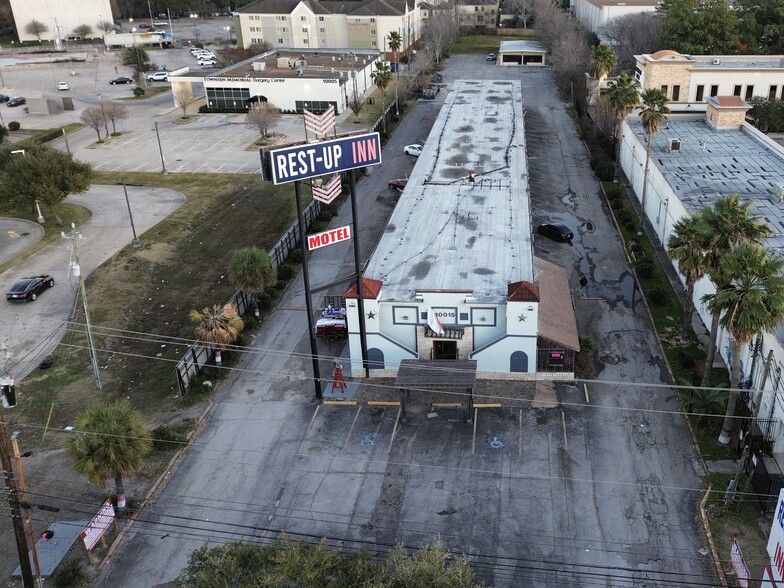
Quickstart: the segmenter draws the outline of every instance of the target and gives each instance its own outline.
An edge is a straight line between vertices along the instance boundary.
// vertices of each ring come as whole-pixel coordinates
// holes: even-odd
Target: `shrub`
[[[596,171],[600,164],[606,161],[608,161],[606,157],[600,156],[594,156],[591,160],[590,166],[592,170],[592,171]]]
[[[625,226],[630,220],[634,220],[634,212],[628,208],[624,208],[617,211],[616,216],[619,223]]]
[[[624,220],[623,225],[625,228],[631,232],[638,232],[639,228],[638,220],[634,214],[635,213],[631,213],[629,217]],[[626,210],[628,209],[623,209]]]
[[[139,98],[144,96],[146,92],[145,92],[144,88],[138,86],[133,89],[133,95],[138,98]]]
[[[284,283],[284,289],[288,282],[297,274],[297,269],[293,266],[286,263],[278,268],[277,273],[279,283]]]
[[[645,256],[638,259],[635,265],[638,275],[642,278],[648,278],[652,277],[655,271],[655,265],[654,260],[650,257]]]
[[[179,448],[180,444],[185,441],[184,437],[166,426],[159,426],[152,430],[152,436],[153,448],[157,451],[167,451]]]
[[[87,579],[86,574],[84,570],[82,561],[77,557],[70,557],[65,560],[58,566],[53,578],[53,583],[56,588],[76,588],[84,585]]]
[[[619,184],[613,183],[609,183],[605,185],[605,191],[608,199],[619,199],[624,196],[625,192],[624,188]]]
[[[687,370],[690,370],[694,368],[696,364],[695,358],[682,348],[677,349],[676,357],[677,361],[681,367]]]
[[[262,313],[268,312],[272,310],[273,303],[273,299],[271,295],[266,291],[257,296],[257,300],[259,308]]]
[[[20,129],[21,125],[19,122],[15,121],[10,121],[7,126],[10,131],[17,131]]]
[[[612,181],[615,175],[615,167],[613,163],[609,160],[604,160],[599,162],[595,170],[594,170],[596,174],[600,181]]]
[[[649,302],[654,305],[662,305],[668,301],[668,292],[664,287],[660,286],[653,286],[648,290],[647,295]]]
[[[291,264],[301,264],[302,260],[302,251],[298,248],[294,249],[290,252],[286,261]]]

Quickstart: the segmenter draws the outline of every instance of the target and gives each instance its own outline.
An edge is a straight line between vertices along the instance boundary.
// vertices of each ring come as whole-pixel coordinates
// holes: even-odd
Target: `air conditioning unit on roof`
[[[669,152],[679,152],[681,148],[681,143],[680,139],[675,139],[671,138],[670,140],[669,138]]]
[[[719,59],[713,59],[712,62],[713,65],[719,65],[721,62],[721,60]]]

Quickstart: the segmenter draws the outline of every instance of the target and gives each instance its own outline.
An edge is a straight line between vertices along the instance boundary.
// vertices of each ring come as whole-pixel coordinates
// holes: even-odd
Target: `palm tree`
[[[258,295],[267,288],[275,284],[277,280],[277,272],[272,266],[269,256],[266,252],[255,247],[246,247],[235,251],[228,268],[228,276],[232,285],[239,290],[249,293],[253,303],[255,316],[259,318]]]
[[[617,121],[615,137],[616,147],[616,162],[619,158],[620,148],[620,141],[623,124],[632,110],[639,105],[640,99],[639,89],[636,80],[624,72],[617,77],[615,81],[610,83],[608,87],[607,95],[611,105],[616,111],[617,117]]]
[[[744,242],[721,254],[720,265],[725,281],[724,285],[714,293],[702,297],[709,311],[721,315],[720,323],[736,341],[731,356],[731,378],[726,415],[718,441],[720,445],[727,446],[732,436],[740,373],[740,359],[743,348],[760,332],[769,332],[776,328],[784,319],[784,259],[771,253],[758,244]]]
[[[375,65],[376,69],[371,74],[371,80],[382,92],[382,124],[385,129],[385,118],[384,114],[385,110],[385,91],[391,80],[391,71],[388,63],[383,61],[377,61]]]
[[[597,93],[598,93],[602,83],[613,70],[617,64],[617,58],[614,51],[610,45],[602,43],[593,47],[591,51],[591,57],[590,66],[592,75],[598,80]]]
[[[89,405],[87,409],[77,417],[75,422],[76,434],[66,441],[66,450],[73,460],[76,471],[86,476],[92,483],[104,485],[107,478],[113,477],[115,482],[118,510],[125,508],[124,478],[132,475],[141,469],[143,457],[148,454],[152,446],[150,435],[143,423],[140,413],[132,407],[128,400],[124,399],[109,403],[98,400]]]
[[[676,222],[667,244],[668,256],[678,263],[678,269],[684,278],[686,287],[686,299],[684,308],[681,341],[685,342],[689,340],[694,307],[693,297],[695,284],[705,275],[707,263],[705,251],[700,242],[700,220],[698,216],[685,217]]]
[[[717,290],[721,289],[726,281],[722,274],[720,259],[722,254],[733,249],[741,242],[759,242],[771,232],[762,219],[749,217],[752,201],[743,202],[737,193],[716,200],[712,207],[704,207],[699,214],[699,237],[702,248],[706,253],[707,273]],[[709,386],[718,333],[720,312],[712,312],[710,338],[707,350],[701,386]]]
[[[647,135],[646,157],[646,161],[644,169],[644,176],[642,198],[641,222],[643,222],[646,215],[646,204],[650,155],[652,147],[653,136],[657,133],[661,125],[666,120],[667,115],[670,111],[666,105],[667,101],[667,97],[665,93],[658,89],[648,89],[641,95],[642,107],[640,115],[644,129]]]
[[[217,305],[205,308],[201,311],[192,310],[189,315],[192,322],[196,323],[195,333],[199,341],[215,348],[215,361],[218,366],[222,364],[221,352],[225,347],[235,341],[244,327],[244,323],[237,313],[236,307],[232,304],[227,304],[223,306]]]
[[[399,32],[395,31],[391,31],[387,37],[390,50],[393,51],[396,66],[395,71],[395,94],[396,116],[399,116],[398,95],[399,71],[398,53],[402,44],[402,38]]]

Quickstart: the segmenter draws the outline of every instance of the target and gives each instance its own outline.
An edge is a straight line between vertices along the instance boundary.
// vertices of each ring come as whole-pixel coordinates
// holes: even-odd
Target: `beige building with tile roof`
[[[401,53],[415,44],[420,37],[421,31],[420,13],[412,0],[360,0],[352,2],[343,2],[335,0],[261,0],[245,6],[233,12],[239,46],[247,48],[252,45],[266,43],[275,48],[295,50],[343,49],[388,51],[388,37],[391,32],[398,32],[402,40]]]

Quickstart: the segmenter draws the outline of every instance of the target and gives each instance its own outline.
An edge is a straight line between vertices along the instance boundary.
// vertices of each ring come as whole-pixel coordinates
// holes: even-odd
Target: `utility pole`
[[[85,318],[85,322],[88,342],[88,347],[94,379],[95,388],[101,391],[102,387],[96,352],[93,338],[83,273],[81,271],[78,249],[78,241],[83,238],[81,234],[75,230],[75,225],[72,223],[72,232],[68,235],[61,231],[61,237],[70,240],[73,246],[74,260],[71,267],[74,276],[78,277]]]
[[[8,493],[8,497],[23,582],[24,588],[35,588],[34,580],[26,540],[19,498],[14,477],[8,444],[3,407],[7,405],[10,409],[16,405],[13,379],[4,375],[0,379],[0,394],[2,398],[0,404],[0,459],[2,463],[3,475]]]
[[[13,456],[16,463],[16,470],[19,481],[19,487],[21,495],[21,506],[25,512],[25,520],[29,537],[35,570],[35,576],[36,588],[42,588],[42,580],[36,544],[36,540],[30,515],[32,507],[29,502],[26,490],[22,466],[21,457],[17,440],[18,432],[14,432],[10,437],[13,451]]]

